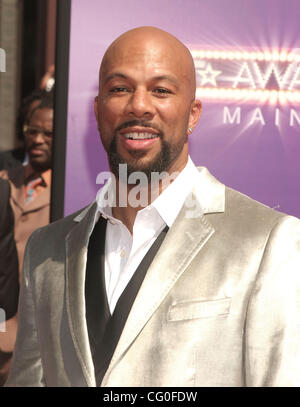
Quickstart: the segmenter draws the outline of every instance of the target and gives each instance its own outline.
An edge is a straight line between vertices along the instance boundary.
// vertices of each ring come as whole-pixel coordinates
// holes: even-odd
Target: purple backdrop
[[[93,111],[93,103],[97,90],[98,71],[100,62],[106,48],[118,35],[136,26],[149,25],[161,28],[175,35],[192,50],[215,50],[232,52],[220,58],[215,55],[195,58],[198,85],[211,89],[223,88],[262,89],[261,80],[266,79],[269,68],[270,78],[264,82],[264,89],[277,89],[280,81],[283,90],[290,90],[298,97],[300,90],[300,61],[282,59],[276,62],[257,56],[251,62],[246,54],[232,58],[233,53],[237,51],[259,52],[269,50],[292,51],[297,49],[300,33],[300,7],[299,0],[157,0],[113,0],[109,1],[89,0],[72,0],[68,115],[67,138],[65,205],[64,214],[69,214],[92,201],[99,187],[95,184],[98,172],[108,169],[106,156],[100,142]],[[205,165],[219,179],[228,185],[278,210],[300,217],[300,185],[298,178],[300,167],[300,99],[288,103],[257,100],[235,100],[227,94],[222,100],[202,97],[203,107],[202,119],[190,139],[190,153],[196,165]],[[255,70],[255,62],[260,71]]]

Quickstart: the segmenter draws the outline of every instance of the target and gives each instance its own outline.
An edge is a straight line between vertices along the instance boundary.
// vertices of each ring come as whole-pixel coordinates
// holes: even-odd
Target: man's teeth
[[[150,139],[158,137],[158,135],[157,134],[149,133],[142,133],[132,132],[134,133],[129,133],[123,134],[125,138],[129,139],[138,140],[146,139]]]

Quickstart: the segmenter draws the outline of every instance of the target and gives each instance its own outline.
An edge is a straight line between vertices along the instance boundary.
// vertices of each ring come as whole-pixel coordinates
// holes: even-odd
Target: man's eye
[[[171,92],[171,91],[165,88],[156,88],[155,90],[154,88],[154,93],[157,93],[161,95],[168,94],[172,93]]]
[[[51,131],[45,130],[44,133],[46,137],[51,138],[52,138],[53,134],[53,132]]]
[[[120,87],[114,87],[109,91],[112,93],[117,93],[128,92],[128,89],[126,87],[122,87],[118,86]]]

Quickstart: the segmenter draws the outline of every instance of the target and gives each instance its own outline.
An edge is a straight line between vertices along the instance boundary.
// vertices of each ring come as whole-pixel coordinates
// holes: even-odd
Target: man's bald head
[[[99,93],[95,100],[95,113],[102,142],[109,156],[110,167],[116,175],[120,164],[124,163],[128,164],[128,172],[142,171],[149,176],[154,172],[171,171],[181,171],[188,159],[188,137],[192,132],[199,120],[201,112],[201,102],[195,99],[195,70],[192,56],[189,51],[180,41],[170,34],[154,27],[140,27],[129,31],[117,38],[109,47],[104,55],[100,70],[99,81]]]
[[[194,61],[188,48],[174,36],[167,32],[155,27],[146,26],[144,27],[138,27],[126,32],[117,38],[108,48],[104,54],[100,68],[99,79],[100,88],[109,69],[114,61],[118,61],[121,65],[121,56],[130,58],[131,50],[140,48],[141,52],[142,52],[146,49],[152,52],[155,58],[156,49],[159,52],[163,51],[164,56],[170,58],[180,71],[183,80],[184,80],[193,100],[195,95],[196,85]]]

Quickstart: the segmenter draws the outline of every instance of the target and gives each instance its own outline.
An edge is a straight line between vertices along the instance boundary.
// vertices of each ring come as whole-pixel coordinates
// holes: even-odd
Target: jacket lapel
[[[79,361],[86,381],[89,386],[95,386],[94,368],[92,358],[89,342],[85,312],[85,278],[88,241],[93,229],[96,218],[97,210],[97,205],[94,203],[87,208],[74,220],[79,222],[71,231],[66,238],[66,297],[67,311],[69,319],[70,330]]]
[[[220,183],[204,168],[199,168],[199,176],[195,183],[195,187],[186,200],[178,216],[169,231],[163,243],[149,268],[143,283],[139,291],[127,320],[123,331],[109,367],[101,384],[106,384],[111,371],[143,328],[147,322],[166,297],[171,289],[178,279],[187,269],[190,263],[214,233],[214,229],[204,215],[210,213],[224,212],[225,200],[225,189],[224,185]]]

